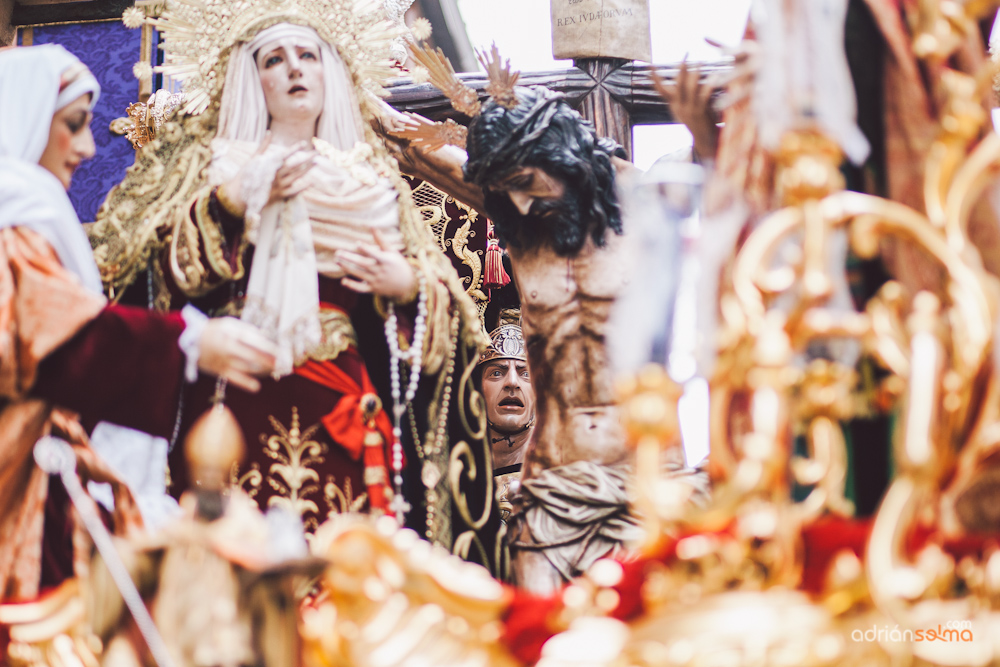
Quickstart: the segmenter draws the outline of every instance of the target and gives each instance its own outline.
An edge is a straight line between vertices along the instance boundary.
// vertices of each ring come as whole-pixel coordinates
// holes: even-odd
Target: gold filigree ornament
[[[481,320],[484,315],[489,299],[483,288],[483,266],[482,251],[475,251],[469,248],[469,238],[476,233],[471,227],[478,219],[478,212],[425,181],[421,181],[412,191],[412,199],[441,252],[447,256],[450,246],[453,253],[469,270],[472,275],[459,277],[466,287],[466,292],[476,304]],[[448,213],[447,203],[453,203],[460,211],[458,221],[465,221],[449,238],[447,234],[453,219]],[[464,127],[450,120],[447,121],[464,131]],[[441,143],[454,143],[449,140]],[[439,126],[445,127],[447,123]]]
[[[293,407],[290,428],[286,427],[273,416],[268,417],[276,433],[266,439],[264,451],[267,456],[275,461],[269,468],[266,481],[277,494],[268,499],[268,506],[281,507],[301,517],[304,522],[313,523],[307,518],[308,513],[319,514],[319,506],[309,497],[319,492],[320,475],[312,466],[323,462],[327,446],[311,438],[322,425],[316,424],[304,430],[300,427],[298,409]]]
[[[180,93],[174,93],[161,89],[154,94],[146,103],[131,103],[126,110],[127,116],[113,120],[109,127],[113,133],[125,136],[137,150],[154,139],[163,125],[171,115],[181,104],[183,97]]]
[[[489,52],[484,50],[477,52],[478,60],[486,69],[489,81],[485,89],[497,104],[509,110],[514,108],[517,104],[517,98],[515,87],[520,75],[519,71],[512,71],[509,59],[503,60],[500,55],[498,47],[493,43]]]
[[[460,81],[451,63],[440,48],[433,50],[425,46],[411,44],[409,47],[413,58],[426,70],[429,82],[443,92],[448,98],[456,110],[470,117],[478,115],[481,110],[481,104],[475,91]]]

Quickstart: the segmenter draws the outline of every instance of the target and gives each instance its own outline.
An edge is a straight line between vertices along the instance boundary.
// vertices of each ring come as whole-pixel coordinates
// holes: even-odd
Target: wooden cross
[[[587,119],[594,123],[598,136],[612,138],[623,146],[631,158],[632,152],[632,126],[643,124],[667,124],[676,122],[666,102],[655,89],[650,69],[654,69],[668,87],[674,84],[680,68],[675,65],[637,65],[630,61],[606,58],[588,58],[574,60],[574,67],[568,69],[521,73],[518,83],[523,86],[542,85],[567,96],[567,101]],[[440,121],[450,118],[467,125],[469,119],[453,109],[447,98],[430,83],[415,84],[407,77],[388,84],[387,89],[390,93],[387,102],[399,110],[418,113],[432,120]],[[457,75],[464,84],[477,91],[481,100],[486,98],[485,86],[488,82],[485,73],[467,73]],[[702,77],[731,68],[730,63],[700,63],[699,68]]]

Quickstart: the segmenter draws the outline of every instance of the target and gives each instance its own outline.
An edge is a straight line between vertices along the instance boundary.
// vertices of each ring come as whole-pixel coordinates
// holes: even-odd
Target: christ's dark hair
[[[516,248],[532,246],[545,238],[560,255],[573,255],[581,249],[588,233],[597,245],[603,246],[607,229],[622,234],[621,214],[615,190],[615,172],[611,159],[614,154],[624,158],[623,150],[610,139],[598,139],[592,126],[565,102],[562,96],[540,87],[518,89],[518,104],[510,110],[491,101],[485,104],[481,113],[470,122],[467,143],[468,161],[464,168],[465,179],[483,188],[487,214],[493,220],[495,232],[502,243]],[[566,196],[555,202],[536,201],[528,216],[522,216],[507,196],[491,192],[489,187],[521,167],[536,167],[561,180],[567,188]],[[548,210],[559,215],[545,218],[538,217]]]

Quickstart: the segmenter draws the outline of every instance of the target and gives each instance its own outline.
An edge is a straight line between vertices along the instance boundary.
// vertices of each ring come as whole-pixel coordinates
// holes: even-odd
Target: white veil
[[[316,136],[342,151],[349,151],[359,141],[364,140],[363,124],[358,101],[347,68],[338,53],[311,28],[287,23],[282,23],[263,30],[251,40],[237,45],[230,59],[221,105],[217,138],[228,140],[244,141],[259,144],[263,139],[267,128],[268,114],[255,58],[256,51],[266,43],[288,36],[303,37],[315,42],[319,47],[323,64],[325,94],[323,110],[318,122]]]
[[[64,267],[79,277],[83,285],[98,293],[102,292],[100,277],[89,242],[63,186],[53,174],[38,164],[47,144],[52,118],[56,112],[84,94],[91,93],[91,104],[97,100],[100,88],[95,78],[72,53],[57,44],[32,47],[19,47],[0,52],[0,227],[25,226],[41,234],[56,252]],[[60,92],[61,76],[72,68],[79,70],[72,81]]]

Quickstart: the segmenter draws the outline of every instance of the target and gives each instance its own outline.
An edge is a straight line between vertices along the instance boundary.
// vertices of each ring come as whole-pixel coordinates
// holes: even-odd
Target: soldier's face
[[[566,187],[564,182],[540,168],[527,166],[517,169],[489,188],[495,192],[506,194],[514,206],[523,217],[531,214],[533,205],[536,210],[545,202],[552,202],[561,200],[566,192]],[[547,213],[541,213],[538,217],[544,217]]]
[[[257,53],[256,60],[268,112],[272,122],[316,122],[323,110],[324,92],[323,66],[319,48],[316,44],[304,39],[295,37],[286,37],[268,43],[261,47]]]
[[[494,430],[502,434],[514,434],[519,432],[534,418],[535,408],[535,397],[530,381],[527,364],[522,361],[511,359],[497,359],[483,364],[482,387],[487,410],[487,417]]]

